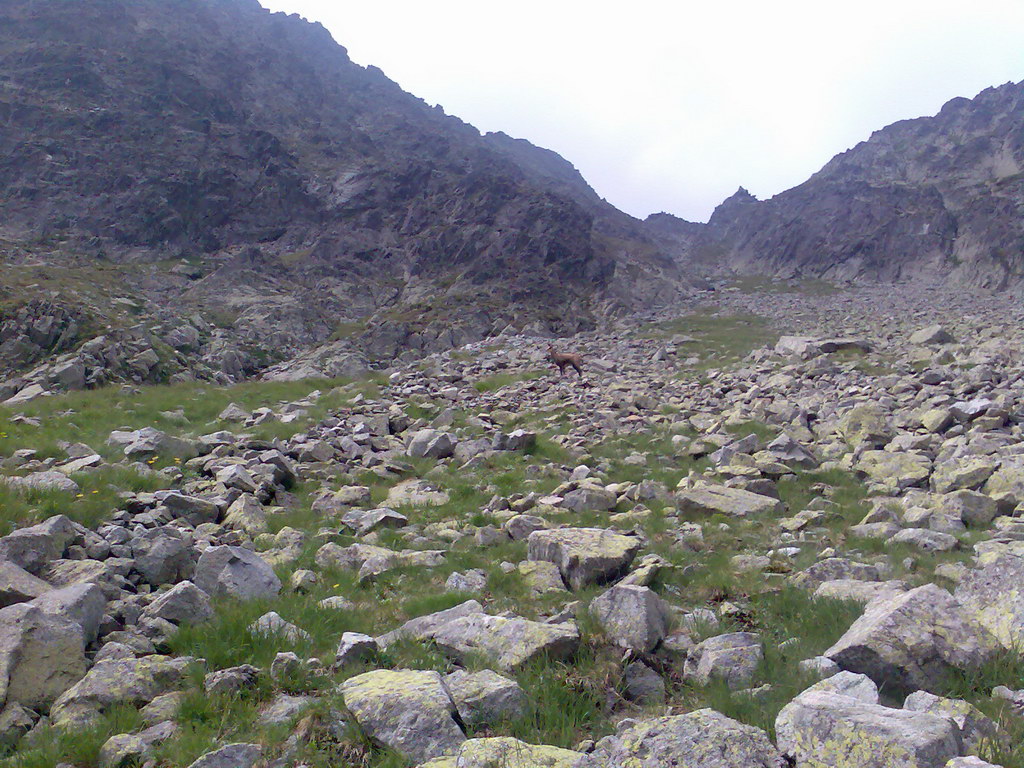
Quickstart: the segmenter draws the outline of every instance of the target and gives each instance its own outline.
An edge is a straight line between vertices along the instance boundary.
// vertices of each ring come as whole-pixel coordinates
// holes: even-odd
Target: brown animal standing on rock
[[[576,370],[579,379],[582,379],[582,356],[576,353],[565,353],[556,351],[553,346],[548,345],[548,356],[558,367],[562,376],[564,377],[566,368],[570,366]]]

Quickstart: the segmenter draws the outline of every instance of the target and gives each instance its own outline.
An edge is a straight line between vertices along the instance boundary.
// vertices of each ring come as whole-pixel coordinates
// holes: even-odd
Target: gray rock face
[[[473,673],[460,670],[445,676],[445,682],[463,723],[468,726],[490,725],[517,718],[525,712],[527,704],[527,698],[525,693],[516,681],[502,676],[491,670],[485,670]]]
[[[57,515],[37,525],[19,529],[0,539],[0,560],[11,562],[32,574],[38,575],[49,562],[62,557],[66,548],[75,536],[75,530],[70,519],[63,515]]]
[[[205,754],[190,764],[189,768],[254,768],[261,755],[262,749],[258,744],[236,743],[227,745],[211,752]]]
[[[136,569],[150,585],[156,586],[172,583],[191,578],[194,570],[191,547],[180,530],[170,526],[166,526],[145,531],[130,541]]]
[[[51,616],[70,618],[81,627],[83,643],[87,645],[93,643],[97,638],[107,601],[102,589],[94,584],[76,584],[53,590],[32,601],[32,605]]]
[[[416,458],[429,458],[440,459],[452,456],[455,449],[455,441],[452,435],[432,429],[423,429],[413,435],[408,445],[406,452],[408,456]]]
[[[565,581],[575,590],[589,584],[606,582],[624,574],[642,545],[637,539],[602,529],[588,528],[568,528],[563,529],[535,531],[528,538],[528,559],[532,561],[548,561],[557,565]]]
[[[440,675],[432,671],[398,670],[376,670],[350,678],[340,687],[345,705],[365,734],[374,741],[395,750],[414,763],[419,763],[457,749],[466,738],[455,719],[456,707]]]
[[[647,587],[635,586],[615,586],[590,602],[589,611],[611,640],[617,645],[643,653],[653,650],[666,634],[668,622],[668,607],[658,595]]]
[[[183,684],[187,670],[194,660],[188,657],[172,658],[154,655],[136,659],[111,659],[96,663],[81,680],[64,692],[53,704],[50,715],[55,725],[66,727],[87,727],[95,723],[99,714],[118,704],[141,706],[150,702],[159,695],[178,688]]]
[[[185,460],[195,457],[198,452],[194,443],[170,435],[152,427],[147,427],[131,433],[129,442],[124,449],[125,456],[133,460],[144,460],[152,457],[161,456]]]
[[[985,627],[1007,648],[1013,648],[1024,639],[1024,595],[1021,588],[1024,583],[1024,558],[1006,555],[980,568],[969,570],[957,586],[954,594],[957,600],[971,617]]]
[[[714,679],[722,679],[733,690],[745,687],[749,684],[763,656],[763,652],[760,638],[755,633],[740,632],[724,634],[712,637],[698,644],[688,655],[684,670],[687,677],[693,679],[703,686]]]
[[[33,605],[24,603],[0,609],[0,703],[16,703],[29,708],[46,708],[86,673],[82,626],[69,618],[48,613]]]
[[[29,601],[52,589],[51,585],[27,572],[27,571],[11,562],[5,561],[0,561],[0,609],[15,604]]]
[[[79,485],[66,475],[58,471],[46,470],[19,477],[5,477],[3,481],[12,488],[23,491],[39,490],[46,491],[60,491],[71,494],[77,493],[80,489]]]
[[[855,765],[859,768],[941,768],[950,759],[960,754],[962,747],[956,726],[950,719],[927,714],[887,708],[852,697],[823,690],[810,690],[803,693],[783,708],[776,720],[779,750],[795,760],[796,768],[832,768],[836,766]]]
[[[196,566],[194,582],[197,586],[212,597],[225,596],[246,600],[275,595],[279,592],[281,585],[280,581],[269,564],[251,550],[240,547],[219,546],[207,549],[200,558]]]
[[[761,730],[740,723],[710,709],[702,709],[684,715],[644,720],[618,734],[601,740],[594,751],[577,762],[573,768],[664,768],[668,766],[698,766],[702,768],[785,768],[786,762]]]
[[[938,690],[951,670],[976,668],[992,658],[998,646],[995,637],[969,614],[949,593],[934,585],[928,584],[896,596],[881,598],[867,605],[864,613],[825,654],[843,669],[864,674],[890,690],[907,693],[917,690]]]
[[[976,751],[983,741],[993,742],[997,738],[998,730],[996,723],[967,701],[942,697],[923,691],[919,691],[906,698],[903,707],[907,711],[923,712],[951,719],[956,724],[962,742],[966,751]]]
[[[614,494],[599,486],[586,486],[566,493],[561,505],[577,513],[582,513],[598,511],[608,511],[615,508],[617,499]]]
[[[189,581],[183,581],[161,594],[143,610],[143,615],[149,617],[157,617],[175,624],[188,623],[200,623],[212,618],[213,612],[208,595],[193,583]]]
[[[721,514],[733,517],[745,517],[761,515],[773,515],[782,514],[785,510],[785,505],[777,499],[737,488],[707,484],[703,484],[696,487],[679,491],[676,496],[677,506],[682,513]]]
[[[512,670],[543,654],[556,659],[568,657],[578,649],[580,640],[578,629],[573,623],[547,624],[516,617],[512,618],[493,616],[480,613],[458,618],[444,624],[432,633],[433,641],[443,652],[460,661],[471,655],[479,654],[493,662],[501,670]]]

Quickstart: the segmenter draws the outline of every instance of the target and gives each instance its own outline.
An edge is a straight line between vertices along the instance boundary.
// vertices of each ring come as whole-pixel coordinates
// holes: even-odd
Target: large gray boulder
[[[513,670],[542,655],[558,659],[568,658],[578,649],[580,641],[579,631],[574,623],[548,624],[515,617],[510,618],[481,614],[468,615],[443,624],[432,633],[433,642],[446,654],[458,661],[479,655],[487,659],[503,670]]]
[[[942,697],[923,691],[918,691],[907,697],[902,708],[909,711],[923,712],[951,719],[957,726],[959,735],[966,751],[974,752],[984,743],[994,743],[998,736],[998,725],[975,706],[964,700]]]
[[[211,597],[225,596],[243,600],[247,600],[276,595],[281,587],[281,583],[269,564],[253,551],[242,547],[219,546],[206,549],[196,565],[194,583]]]
[[[82,626],[68,617],[51,614],[32,604],[23,603],[0,609],[0,705],[15,703],[31,709],[45,709],[87,672]]]
[[[143,611],[143,616],[150,618],[159,618],[175,624],[187,623],[194,624],[200,623],[212,618],[213,612],[208,595],[190,581],[182,581],[156,597]]]
[[[432,429],[423,429],[416,432],[410,440],[406,452],[408,456],[416,458],[431,458],[440,459],[452,456],[455,449],[456,442],[451,434]]]
[[[96,640],[107,603],[107,599],[100,587],[91,583],[80,583],[50,591],[32,601],[32,605],[51,616],[70,618],[81,627],[83,644],[88,645]]]
[[[0,561],[8,561],[33,574],[38,575],[50,561],[61,558],[67,546],[76,537],[76,530],[71,520],[63,515],[56,515],[39,524],[16,530],[0,539]]]
[[[558,566],[563,578],[574,590],[590,584],[611,581],[625,573],[641,546],[641,542],[636,538],[598,528],[566,528],[560,529],[534,531],[528,538],[528,559],[532,561],[545,561],[554,563]]]
[[[668,606],[657,594],[647,587],[637,586],[614,586],[590,602],[589,611],[611,641],[619,646],[643,653],[651,652],[666,635],[668,623]]]
[[[905,694],[921,689],[935,691],[940,689],[951,671],[976,669],[992,658],[999,648],[996,638],[983,626],[948,592],[932,584],[928,584],[892,597],[882,597],[868,604],[864,613],[825,654],[843,669],[864,674],[889,690]]]
[[[618,734],[601,739],[594,751],[576,762],[574,768],[664,768],[668,766],[693,766],[697,768],[785,768],[787,763],[760,729],[742,724],[710,709],[702,709],[683,715],[643,720]]]
[[[777,499],[742,489],[710,484],[701,484],[692,488],[679,490],[676,495],[676,505],[681,512],[711,515],[720,514],[732,517],[744,517],[782,514],[785,510],[785,504]]]
[[[131,544],[135,570],[152,586],[175,583],[192,577],[194,569],[191,547],[184,534],[178,529],[171,526],[164,526],[143,531],[131,540]]]
[[[260,745],[247,743],[232,743],[224,746],[216,750],[206,753],[190,764],[188,768],[253,768],[258,762],[262,752]]]
[[[751,681],[763,656],[761,640],[757,634],[745,632],[736,632],[715,636],[702,641],[689,653],[684,666],[685,676],[705,686],[715,679],[722,680],[733,690],[747,686]]]
[[[49,715],[56,726],[71,728],[84,728],[98,723],[101,714],[114,706],[122,704],[139,707],[149,703],[157,696],[182,687],[189,667],[194,661],[188,657],[169,658],[165,656],[153,655],[140,658],[104,660],[96,663],[81,680],[64,692],[53,704]]]
[[[526,710],[527,701],[526,694],[516,681],[502,676],[491,670],[484,670],[473,673],[459,670],[446,676],[445,681],[463,723],[468,726],[490,725],[514,719],[522,715]]]
[[[52,589],[50,584],[38,578],[12,562],[0,561],[0,609],[15,604],[29,601]]]
[[[454,754],[436,758],[423,764],[418,768],[571,768],[583,755],[578,752],[547,745],[532,745],[511,737],[491,737],[487,738],[470,739],[461,744]]]
[[[962,746],[956,725],[950,719],[929,714],[888,708],[871,701],[820,688],[820,684],[801,694],[783,708],[776,720],[778,748],[795,763],[795,768],[835,768],[839,766],[855,766],[859,768],[942,768],[949,759],[961,754]]]
[[[1024,558],[1007,554],[979,568],[969,570],[956,587],[955,597],[969,615],[985,627],[1006,647],[1012,649],[1019,646],[1024,640]]]
[[[457,710],[440,674],[433,671],[405,670],[376,670],[350,678],[341,687],[344,704],[365,734],[375,742],[395,750],[408,760],[418,763],[455,751],[466,738],[456,720]]]

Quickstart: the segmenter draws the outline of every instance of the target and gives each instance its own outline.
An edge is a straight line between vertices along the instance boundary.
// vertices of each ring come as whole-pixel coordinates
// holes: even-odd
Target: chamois
[[[582,356],[576,353],[565,353],[556,351],[553,346],[548,345],[548,356],[559,368],[561,376],[565,376],[565,369],[570,366],[576,370],[579,379],[582,379]]]

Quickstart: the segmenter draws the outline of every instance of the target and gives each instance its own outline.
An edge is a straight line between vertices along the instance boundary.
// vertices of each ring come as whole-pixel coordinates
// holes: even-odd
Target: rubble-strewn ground
[[[704,297],[677,313],[558,343],[585,355],[585,378],[561,378],[545,358],[547,340],[518,336],[493,338],[362,380],[278,382],[95,390],[33,400],[3,411],[0,564],[0,734],[12,766],[553,766],[982,766],[1024,766],[1024,597],[1024,459],[1020,309],[1006,296],[955,296],[928,286],[835,287],[746,281]]]

